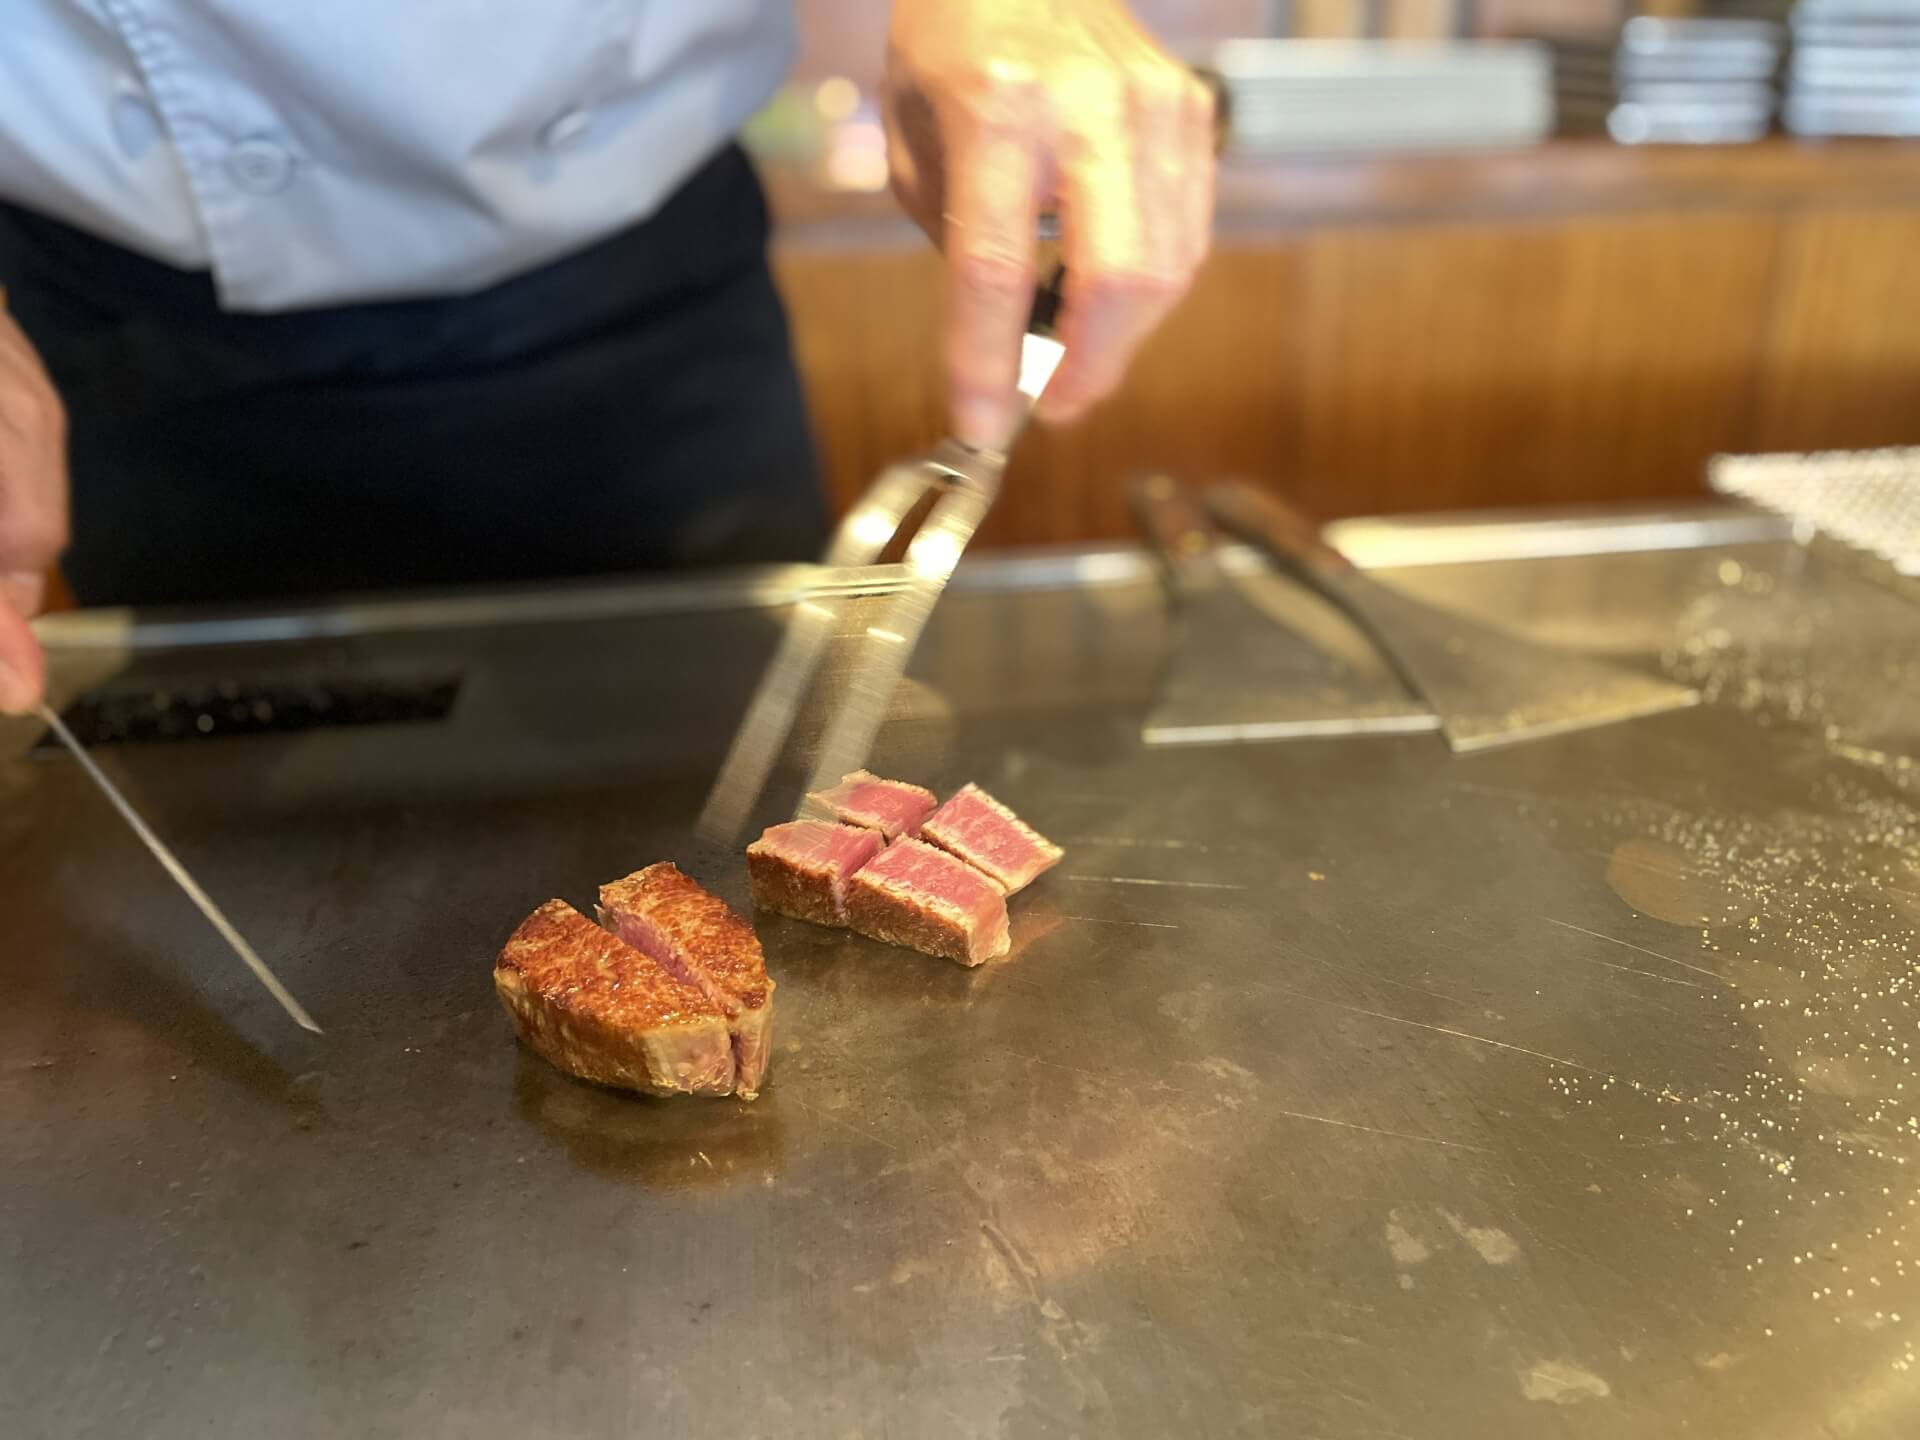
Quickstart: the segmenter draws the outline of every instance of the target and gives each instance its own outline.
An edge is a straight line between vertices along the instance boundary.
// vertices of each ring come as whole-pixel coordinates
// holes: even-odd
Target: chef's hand
[[[5,310],[4,292],[0,292],[0,713],[25,713],[43,696],[45,672],[44,654],[26,622],[42,608],[45,575],[66,544],[67,533],[66,425],[64,408],[33,347]]]
[[[1208,249],[1213,195],[1212,96],[1188,70],[1159,49],[1118,0],[895,0],[890,30],[885,113],[894,190],[907,210],[945,252],[952,275],[946,353],[956,437],[976,445],[1003,446],[1014,425],[1019,343],[1036,287],[1036,224],[1040,209],[1058,205],[1068,289],[1058,332],[1067,352],[1038,409],[1046,419],[1069,419],[1083,412],[1118,384],[1134,351],[1183,293]]]

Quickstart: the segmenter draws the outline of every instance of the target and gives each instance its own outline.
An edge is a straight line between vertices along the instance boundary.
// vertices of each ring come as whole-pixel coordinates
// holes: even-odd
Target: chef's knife
[[[323,1033],[297,999],[288,991],[200,885],[95,762],[50,704],[40,703],[39,715],[159,862],[291,1018],[304,1029],[316,1034]]]

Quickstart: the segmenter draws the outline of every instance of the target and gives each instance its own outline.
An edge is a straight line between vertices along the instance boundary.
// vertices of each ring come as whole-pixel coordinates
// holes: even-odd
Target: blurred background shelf
[[[1920,142],[1774,139],[1740,146],[1622,146],[1603,139],[1564,139],[1512,149],[1230,158],[1223,162],[1217,190],[1217,229],[1224,237],[1299,229],[1326,223],[1508,218],[1601,211],[1849,205],[1920,206]],[[921,242],[887,191],[832,188],[805,162],[762,159],[761,166],[785,246]]]
[[[1193,292],[1146,349],[1120,393],[1081,425],[1026,436],[983,540],[1001,544],[1059,543],[1131,534],[1123,481],[1149,467],[1194,479],[1242,473],[1285,488],[1321,516],[1497,505],[1593,503],[1700,494],[1705,462],[1716,453],[1920,443],[1920,143],[1774,140],[1740,147],[1637,147],[1569,140],[1513,151],[1233,160],[1221,179],[1219,240]],[[885,463],[941,434],[945,421],[939,338],[945,294],[938,261],[883,194],[825,193],[800,171],[773,165],[768,178],[780,220],[777,256],[829,486],[843,504]]]
[[[1769,138],[1741,144],[1624,144],[1598,136],[1488,149],[1491,125],[1462,147],[1227,156],[1219,180],[1216,249],[1189,297],[1145,350],[1118,395],[1082,424],[1026,436],[982,544],[1070,543],[1131,535],[1124,482],[1150,468],[1198,481],[1234,473],[1281,487],[1321,517],[1492,506],[1589,504],[1698,495],[1713,454],[1920,445],[1920,140]],[[878,108],[889,0],[796,0],[802,46],[788,85],[749,130],[776,216],[776,258],[830,493],[844,505],[885,465],[946,431],[941,262],[888,196]],[[1274,38],[1303,37],[1337,47],[1307,73],[1312,91],[1358,39],[1402,41],[1421,64],[1462,41],[1489,41],[1511,57],[1533,37],[1550,52],[1560,129],[1587,102],[1666,96],[1634,88],[1705,76],[1748,82],[1762,69],[1690,42],[1771,34],[1789,37],[1774,80],[1788,126],[1821,130],[1855,117],[1868,129],[1920,108],[1920,0],[1130,0],[1141,21],[1179,54],[1217,58],[1238,39],[1249,67]],[[1543,131],[1524,105],[1494,119]],[[1371,143],[1404,145],[1420,137],[1389,127]]]

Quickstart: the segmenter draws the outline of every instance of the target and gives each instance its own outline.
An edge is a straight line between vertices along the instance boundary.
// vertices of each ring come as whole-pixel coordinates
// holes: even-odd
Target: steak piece
[[[921,826],[920,837],[980,870],[1010,895],[1023,888],[1062,858],[1064,852],[1019,819],[1013,812],[971,782],[948,799]]]
[[[493,968],[496,989],[523,1042],[558,1068],[588,1081],[650,1093],[728,1094],[734,1089],[736,1066],[724,1015],[699,990],[676,979],[653,960],[593,923],[560,899],[544,903],[515,930]]]
[[[648,955],[674,977],[698,989],[725,1016],[732,1038],[736,1071],[736,1093],[747,1099],[755,1098],[770,1060],[773,980],[767,975],[762,948],[750,924],[668,861],[645,868],[599,889],[599,919],[623,940]]]
[[[807,799],[842,822],[880,832],[889,843],[902,835],[911,835],[935,808],[938,799],[930,790],[903,782],[883,779],[861,769],[843,777],[840,783],[828,790],[810,793]]]
[[[994,883],[955,857],[922,842],[905,837],[892,843],[854,875],[848,889],[847,911],[849,927],[871,938],[952,959],[968,967],[1007,953],[1010,947],[1006,898]]]
[[[877,831],[823,821],[801,820],[772,826],[745,851],[754,904],[781,914],[827,926],[846,926],[846,887],[851,877],[883,847],[882,835]]]

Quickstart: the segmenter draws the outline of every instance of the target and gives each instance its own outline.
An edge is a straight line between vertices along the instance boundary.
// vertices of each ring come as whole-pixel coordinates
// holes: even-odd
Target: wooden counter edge
[[[1803,141],[1782,137],[1742,146],[1623,146],[1600,140],[1561,140],[1528,148],[1475,151],[1270,157],[1231,156],[1221,165],[1217,228],[1224,237],[1282,231],[1317,224],[1489,218],[1705,208],[1920,207],[1920,141],[1874,140]],[[761,164],[782,242],[805,244],[889,244],[917,234],[888,194],[830,191],[800,163],[769,160]]]

